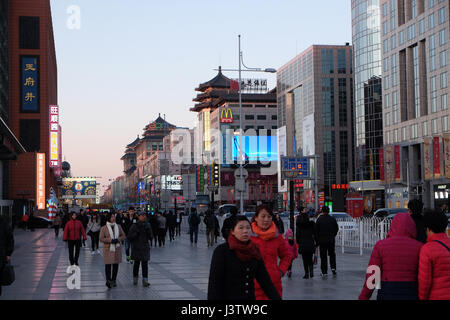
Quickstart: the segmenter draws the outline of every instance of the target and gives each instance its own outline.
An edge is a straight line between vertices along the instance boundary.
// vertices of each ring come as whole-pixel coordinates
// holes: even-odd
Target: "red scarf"
[[[274,222],[272,222],[271,226],[266,230],[265,231],[263,230],[259,227],[258,226],[256,222],[253,222],[251,226],[252,226],[252,228],[253,232],[263,240],[270,240],[278,236],[276,226]]]
[[[228,243],[231,250],[235,251],[236,254],[239,260],[246,262],[254,258],[258,260],[262,258],[261,254],[256,244],[255,244],[251,241],[245,242],[239,241],[236,237],[231,234],[230,234],[228,238]]]

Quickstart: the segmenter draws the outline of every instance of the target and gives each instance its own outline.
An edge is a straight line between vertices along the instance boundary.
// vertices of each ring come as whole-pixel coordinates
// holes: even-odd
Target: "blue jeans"
[[[130,256],[130,243],[128,239],[126,238],[124,241],[125,248],[126,254],[126,256]]]
[[[190,240],[192,244],[194,241],[194,237],[193,237],[195,233],[195,243],[197,243],[198,237],[198,226],[190,226]]]

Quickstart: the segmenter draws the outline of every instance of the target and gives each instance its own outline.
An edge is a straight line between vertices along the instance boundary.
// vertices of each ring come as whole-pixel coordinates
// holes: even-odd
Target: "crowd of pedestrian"
[[[236,207],[231,207],[229,216],[220,220],[211,209],[200,215],[193,207],[187,219],[191,245],[196,245],[198,241],[199,226],[203,222],[205,226],[207,247],[213,247],[221,234],[225,242],[216,246],[211,259],[208,287],[208,300],[232,299],[237,300],[277,300],[283,297],[282,277],[292,277],[294,260],[301,254],[304,272],[303,280],[313,278],[317,252],[319,252],[321,277],[326,278],[330,267],[333,277],[337,275],[335,240],[339,230],[338,222],[330,215],[328,206],[323,207],[315,214],[300,206],[294,230],[289,229],[284,233],[284,224],[280,217],[265,205],[259,205],[250,222],[245,215],[238,215]],[[377,300],[450,300],[450,239],[446,233],[448,218],[441,210],[424,210],[420,200],[411,200],[408,205],[409,213],[398,213],[393,220],[386,238],[377,242],[372,251],[362,290],[359,296],[359,300],[368,300],[377,289]],[[181,235],[182,214],[169,211],[150,214],[130,208],[124,211],[103,213],[86,211],[58,213],[54,220],[55,239],[59,237],[59,228],[63,229],[63,239],[67,244],[70,265],[79,266],[80,247],[86,247],[87,234],[91,238],[91,255],[100,254],[99,243],[103,244],[103,260],[105,267],[106,287],[115,288],[124,249],[127,263],[133,264],[133,285],[137,285],[141,271],[143,287],[149,287],[149,264],[151,247],[165,247],[167,236],[171,242]],[[0,272],[10,260],[14,247],[13,233],[7,223],[0,218]]]

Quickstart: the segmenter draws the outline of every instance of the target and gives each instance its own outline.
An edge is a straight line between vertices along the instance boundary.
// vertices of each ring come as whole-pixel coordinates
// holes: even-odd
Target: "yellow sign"
[[[220,122],[223,123],[233,123],[233,116],[232,112],[230,108],[223,108],[221,112],[220,118]]]

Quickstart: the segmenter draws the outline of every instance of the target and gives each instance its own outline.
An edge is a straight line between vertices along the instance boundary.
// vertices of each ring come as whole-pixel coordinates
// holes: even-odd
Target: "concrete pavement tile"
[[[164,299],[174,299],[189,298],[193,298],[194,296],[190,293],[186,291],[159,291],[158,294]]]

